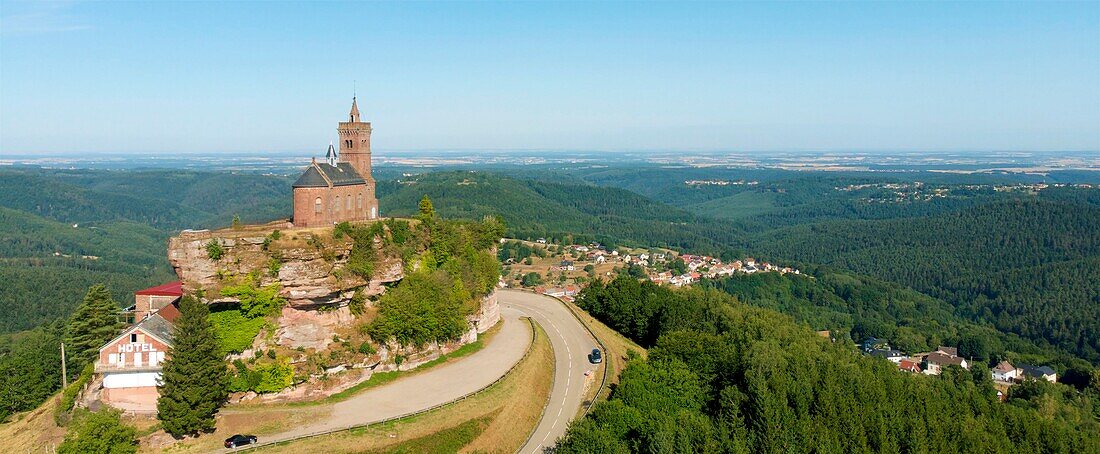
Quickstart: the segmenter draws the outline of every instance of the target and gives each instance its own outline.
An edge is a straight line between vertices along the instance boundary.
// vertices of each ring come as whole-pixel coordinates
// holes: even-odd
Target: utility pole
[[[61,364],[63,380],[63,388],[67,387],[67,375],[66,362],[65,347],[63,341],[61,344]]]

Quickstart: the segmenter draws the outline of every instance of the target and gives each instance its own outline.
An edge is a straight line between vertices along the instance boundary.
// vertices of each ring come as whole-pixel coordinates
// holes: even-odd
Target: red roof
[[[135,295],[175,296],[182,296],[183,294],[181,281],[176,281],[141,290],[135,292]]]
[[[155,313],[159,315],[169,322],[172,323],[181,315],[179,310],[175,303],[173,303],[165,306]]]
[[[906,359],[899,362],[899,369],[912,372],[920,372],[920,367],[918,363],[911,360]]]

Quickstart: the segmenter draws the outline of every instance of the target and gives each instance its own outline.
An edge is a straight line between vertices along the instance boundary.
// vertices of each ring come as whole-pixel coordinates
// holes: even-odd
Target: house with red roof
[[[908,359],[903,359],[898,362],[898,366],[900,370],[908,372],[917,373],[921,373],[921,367],[919,362],[915,360],[906,358]]]

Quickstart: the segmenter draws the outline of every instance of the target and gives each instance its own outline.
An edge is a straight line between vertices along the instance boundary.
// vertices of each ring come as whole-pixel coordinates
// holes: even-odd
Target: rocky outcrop
[[[421,347],[400,347],[395,343],[379,346],[377,354],[360,363],[331,364],[321,373],[312,375],[308,380],[276,393],[258,395],[254,393],[236,393],[230,400],[234,403],[257,401],[266,403],[316,400],[340,392],[367,380],[376,372],[403,371],[411,370],[478,340],[480,334],[495,326],[501,319],[499,307],[495,293],[483,298],[478,313],[467,318],[471,328],[457,341],[443,343],[433,342]],[[338,327],[346,323],[353,322],[355,318],[346,307],[330,311],[303,310],[285,307],[279,319],[279,327],[275,334],[275,341],[284,347],[323,350],[330,345]],[[399,365],[395,359],[398,355],[402,358]]]
[[[291,307],[284,307],[278,320],[278,328],[275,332],[274,340],[278,345],[294,349],[300,348],[313,349],[318,351],[326,349],[332,341],[338,327],[354,322],[355,317],[346,306],[329,311],[302,310]]]
[[[501,318],[500,310],[495,291],[484,298],[477,313],[468,318],[473,328],[477,334],[483,333],[495,325]]]
[[[351,352],[350,345],[361,346],[373,341],[351,328],[370,322],[374,298],[364,298],[362,319],[353,315],[349,304],[358,292],[368,297],[384,293],[386,284],[401,280],[405,274],[405,264],[399,257],[385,257],[382,241],[376,241],[370,279],[365,279],[347,268],[354,241],[348,237],[334,238],[332,228],[294,228],[283,222],[214,231],[185,231],[169,240],[168,259],[188,292],[202,289],[209,303],[235,300],[219,296],[223,287],[244,282],[261,287],[277,283],[287,303],[279,313],[273,329],[256,338],[251,348],[228,359],[251,359],[265,352],[280,351],[306,380],[280,392],[258,396],[253,393],[235,395],[234,402],[308,400],[333,394],[370,378],[374,372],[412,369],[472,342],[501,320],[500,310],[495,293],[483,298],[476,312],[467,317],[468,329],[457,341],[402,348],[396,344],[372,346],[377,350]]]
[[[279,240],[272,239],[270,234],[285,223],[262,225],[237,230],[201,231],[185,231],[169,240],[168,255],[169,261],[184,284],[185,290],[203,289],[210,298],[216,300],[219,290],[228,277],[256,272],[260,274],[262,285],[278,282],[282,286],[281,294],[293,308],[301,308],[345,303],[350,300],[356,289],[363,289],[367,296],[379,294],[384,290],[384,284],[400,280],[404,275],[404,263],[398,258],[384,258],[379,260],[369,282],[345,269],[352,244],[350,239],[333,239],[331,229],[291,229],[280,231]],[[223,251],[221,257],[213,260],[207,248],[213,242]]]

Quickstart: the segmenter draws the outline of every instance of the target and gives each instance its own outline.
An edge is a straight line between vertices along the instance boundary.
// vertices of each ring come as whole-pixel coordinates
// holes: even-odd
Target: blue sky
[[[1100,2],[1062,3],[330,3],[27,3],[0,1],[0,154],[95,152],[321,152],[335,136],[335,123],[346,116],[355,83],[364,117],[374,122],[375,153],[404,150],[546,150],[869,151],[1100,150]]]

